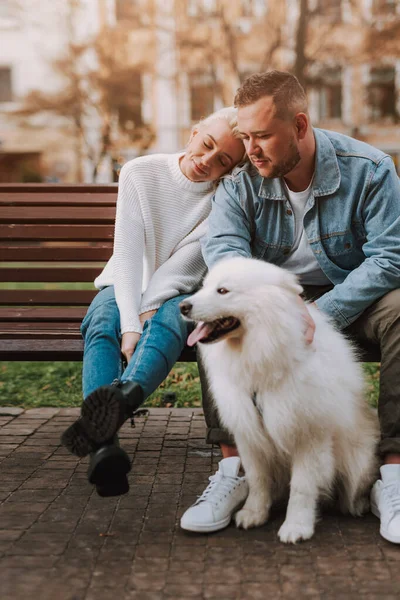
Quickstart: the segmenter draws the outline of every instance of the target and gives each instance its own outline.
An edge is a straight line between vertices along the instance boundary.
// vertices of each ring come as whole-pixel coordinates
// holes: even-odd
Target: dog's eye
[[[217,293],[223,295],[228,293],[230,291],[228,290],[227,289],[222,287],[222,288],[217,289]]]

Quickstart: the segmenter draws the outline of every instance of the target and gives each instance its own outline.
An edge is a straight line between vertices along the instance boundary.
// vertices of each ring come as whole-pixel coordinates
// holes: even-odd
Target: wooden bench
[[[79,328],[88,306],[96,293],[92,283],[112,253],[117,185],[79,185],[19,184],[1,184],[0,192],[0,360],[41,361],[82,360],[83,344]],[[364,361],[377,363],[380,359],[378,348],[365,348]],[[180,361],[195,361],[195,352],[187,347],[182,354]],[[16,289],[15,284],[25,283],[24,289]],[[2,289],[5,282],[10,289]],[[35,283],[40,283],[41,287],[35,289]]]
[[[37,361],[82,360],[83,344],[79,328],[88,306],[96,293],[92,282],[112,254],[117,185],[97,185],[1,184],[0,192],[0,360]],[[195,352],[186,347],[179,360],[195,361]],[[10,289],[3,289],[5,282]]]

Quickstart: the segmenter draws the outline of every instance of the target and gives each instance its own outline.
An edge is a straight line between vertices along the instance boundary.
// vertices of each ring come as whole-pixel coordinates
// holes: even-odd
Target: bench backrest
[[[5,336],[8,327],[16,338],[20,329],[21,340],[31,329],[37,335],[42,329],[44,338],[49,342],[49,336],[46,332],[52,331],[52,339],[56,340],[57,330],[61,337],[70,329],[72,339],[77,339],[76,348],[82,349],[78,326],[96,292],[93,287],[93,282],[112,253],[117,185],[86,185],[80,186],[37,184],[2,184],[0,188],[0,311],[1,328]],[[3,289],[6,281],[8,289]]]
[[[81,360],[83,345],[79,329],[83,317],[95,293],[93,282],[112,253],[117,185],[90,185],[0,184],[0,360]],[[379,347],[366,348],[365,361],[380,361]],[[195,356],[193,350],[185,348],[180,360],[193,360]],[[63,289],[63,284],[67,288],[72,286],[77,289]],[[6,282],[9,289],[3,289]]]

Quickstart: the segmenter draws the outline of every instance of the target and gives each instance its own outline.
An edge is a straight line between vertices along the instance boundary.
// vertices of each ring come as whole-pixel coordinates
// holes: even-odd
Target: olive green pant
[[[380,386],[378,409],[381,431],[381,438],[379,449],[381,456],[391,453],[400,453],[400,289],[396,289],[381,298],[372,305],[353,323],[343,332],[354,341],[361,350],[374,355],[374,360],[381,361]],[[199,369],[202,388],[203,407],[207,428],[207,435],[206,439],[208,443],[234,445],[233,436],[220,425],[218,413],[210,391],[202,362],[198,356]],[[305,286],[303,296],[307,300],[315,300],[331,289],[333,286]]]

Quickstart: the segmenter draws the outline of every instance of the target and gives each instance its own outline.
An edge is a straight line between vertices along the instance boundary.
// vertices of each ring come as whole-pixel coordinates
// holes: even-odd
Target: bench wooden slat
[[[79,333],[81,322],[81,320],[67,322],[63,321],[54,321],[37,323],[29,321],[22,321],[18,322],[12,321],[0,322],[0,337],[3,338],[12,337],[16,334],[24,335],[28,338],[32,335],[34,335],[38,332],[48,333],[49,336],[54,332],[64,331],[68,334],[72,334]]]
[[[5,206],[0,206],[0,222],[4,223],[35,223],[42,224],[46,223],[83,224],[114,224],[115,216],[115,207],[102,207],[100,211],[97,206],[89,207],[76,206],[66,207],[58,205],[50,208],[43,206],[30,207],[20,206],[15,207]]]
[[[117,183],[105,184],[62,184],[40,183],[0,183],[0,193],[5,193],[6,191],[9,195],[24,192],[35,193],[40,194],[52,192],[62,196],[63,193],[80,193],[81,195],[97,193],[117,193],[118,185]]]
[[[97,247],[81,246],[55,247],[49,246],[34,246],[12,247],[6,248],[0,247],[1,259],[5,262],[9,262],[14,261],[18,262],[25,261],[65,261],[72,262],[78,260],[85,262],[89,262],[94,261],[99,262],[108,260],[111,257],[113,248],[111,242],[107,246],[103,243]]]
[[[33,268],[20,267],[10,268],[0,268],[0,282],[93,282],[95,278],[99,275],[102,269],[101,267],[78,266],[54,267],[49,268],[37,266]]]
[[[3,321],[35,321],[39,323],[49,321],[77,321],[82,320],[87,310],[86,308],[70,307],[66,308],[42,307],[30,307],[10,308],[0,307],[0,323]]]
[[[0,340],[11,339],[29,340],[46,339],[50,340],[53,339],[82,339],[82,336],[80,332],[79,328],[71,329],[60,329],[51,330],[39,329],[32,331],[24,331],[16,330],[12,336],[10,332],[6,333],[0,333]]]
[[[89,305],[96,294],[96,290],[7,290],[1,290],[0,297],[0,305],[35,305],[40,306],[53,305],[76,306]]]
[[[112,207],[116,205],[117,196],[116,192],[106,193],[91,193],[91,194],[79,192],[74,193],[72,192],[52,192],[54,193],[43,192],[39,194],[33,194],[30,192],[5,193],[0,191],[0,206],[45,206],[50,207],[63,205],[64,206],[88,206],[93,207],[97,205],[101,207],[108,206]]]
[[[114,233],[114,225],[54,225],[50,224],[46,225],[20,224],[10,224],[8,225],[0,225],[0,239],[19,240],[58,240],[79,241],[99,241],[108,240],[113,241]]]
[[[5,361],[9,360],[28,361],[42,360],[53,361],[63,361],[65,360],[78,361],[82,360],[83,352],[83,340],[75,339],[57,339],[53,340],[45,339],[32,339],[28,340],[24,339],[18,339],[6,340],[0,339],[0,360]]]
[[[0,361],[12,360],[27,361],[43,360],[52,361],[61,361],[65,360],[76,361],[81,361],[83,356],[83,339],[4,339],[0,338]],[[180,357],[178,362],[188,362],[197,360],[193,349],[185,348]]]

